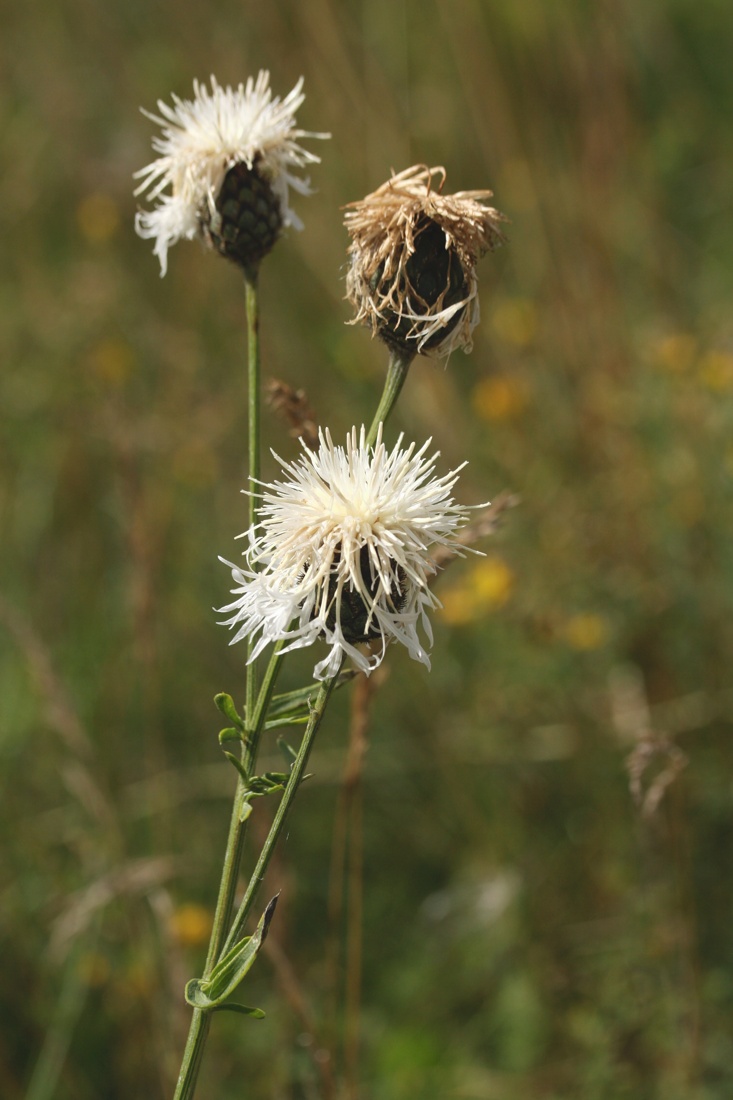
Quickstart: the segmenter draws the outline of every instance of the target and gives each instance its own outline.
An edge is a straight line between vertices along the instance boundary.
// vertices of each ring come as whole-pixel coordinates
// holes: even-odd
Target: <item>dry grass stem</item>
[[[650,820],[655,814],[667,790],[688,763],[688,757],[667,734],[660,732],[653,723],[651,710],[640,674],[631,668],[619,668],[614,671],[609,683],[612,720],[615,728],[624,740],[632,740],[636,743],[626,759],[626,769],[629,776],[629,789],[636,805],[645,819]]]
[[[476,520],[459,531],[456,537],[456,541],[467,548],[471,547],[484,538],[493,535],[503,521],[506,512],[519,504],[519,497],[505,489],[497,497],[493,502],[480,512]],[[437,546],[431,555],[437,570],[441,570],[461,556],[458,551],[449,547]]]
[[[265,395],[267,404],[283,419],[289,424],[291,437],[301,438],[310,449],[318,448],[318,423],[303,388],[296,390],[281,380],[271,379],[265,385]]]

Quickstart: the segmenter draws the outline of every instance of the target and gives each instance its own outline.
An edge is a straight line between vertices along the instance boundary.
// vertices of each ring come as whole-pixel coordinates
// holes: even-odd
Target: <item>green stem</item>
[[[376,440],[380,423],[386,423],[403,387],[414,354],[391,350],[386,380],[383,392],[367,438],[367,446],[373,446]]]
[[[241,778],[237,784],[214,922],[203,976],[208,977],[216,963],[240,937],[305,771],[312,746],[344,658],[332,678],[321,685],[277,811],[241,904],[228,932],[246,827],[241,818],[245,789]],[[257,271],[246,271],[245,277],[248,347],[249,495],[249,526],[254,529],[258,514],[260,466],[260,375]],[[283,657],[281,642],[274,650],[258,696],[255,666],[250,660],[254,643],[247,639],[246,716],[247,739],[242,749],[242,761],[247,775],[253,771],[267,711]],[[211,1018],[211,1011],[194,1009],[174,1100],[193,1100]],[[413,356],[392,350],[382,396],[367,438],[368,445],[374,445],[381,424],[386,422],[402,390]]]
[[[249,507],[248,511],[249,527],[253,529],[257,521],[260,492],[260,396],[261,380],[259,342],[259,319],[258,278],[256,269],[245,272],[245,289],[248,355],[248,419],[249,437],[248,444],[249,464]],[[248,728],[250,727],[256,696],[256,665],[250,662],[254,641],[250,636],[247,640],[247,669],[245,711]]]
[[[310,717],[296,758],[293,763],[288,781],[264,845],[221,954],[226,954],[242,934],[246,920],[265,874],[281,831],[303,776],[310,752],[329,699],[337,680],[343,661],[342,657],[339,667],[330,679],[322,684],[311,710]]]
[[[211,1020],[211,1014],[198,1009],[193,1009],[191,1024],[175,1093],[174,1100],[192,1100],[194,1095],[202,1058]]]
[[[246,823],[240,819],[244,792],[244,784],[239,779],[235,794],[217,904],[203,977],[208,977],[223,952],[222,945],[230,920],[239,867],[246,831]],[[175,1093],[174,1100],[189,1100],[193,1097],[210,1024],[210,1013],[199,1009],[193,1009],[191,1023]],[[249,775],[254,766],[262,730],[278,674],[284,659],[281,642],[275,648],[264,677],[252,718],[253,726],[243,749],[242,758],[246,770]]]
[[[245,271],[245,293],[247,336],[248,389],[248,419],[249,527],[253,528],[257,521],[260,471],[260,377],[258,275],[256,268]],[[230,923],[246,830],[241,813],[245,789],[241,778],[236,787],[216,907],[203,976],[208,977],[220,956],[222,943]],[[257,701],[257,679],[255,665],[250,660],[254,642],[250,638],[247,642],[247,658],[245,688],[245,720],[248,738],[242,748],[242,761],[248,775],[254,767],[267,708],[282,660],[278,648],[274,651]],[[194,1008],[174,1100],[189,1100],[193,1097],[210,1023],[209,1014]]]

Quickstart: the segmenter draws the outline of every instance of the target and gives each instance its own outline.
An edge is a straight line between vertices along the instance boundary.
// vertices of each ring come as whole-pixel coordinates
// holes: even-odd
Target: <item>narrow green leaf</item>
[[[315,682],[305,687],[289,692],[274,695],[267,713],[272,717],[294,713],[300,710],[308,713],[308,701],[317,694],[321,686],[320,682]],[[353,669],[341,671],[333,688],[336,690],[352,680],[359,672]]]
[[[306,725],[309,719],[309,715],[304,714],[300,716],[291,716],[273,719],[266,722],[264,726],[264,730],[270,730],[292,725]]]
[[[226,1002],[220,1005],[215,1005],[212,1010],[213,1012],[222,1011],[228,1011],[246,1015],[255,1019],[261,1019],[265,1018],[266,1014],[262,1009],[250,1007],[244,1005],[236,1002]]]
[[[249,778],[245,769],[242,763],[238,757],[228,751],[224,751],[225,756],[237,770],[245,785],[249,786]]]
[[[318,689],[318,685],[312,684],[304,688],[285,693],[274,695],[268,710],[268,714],[273,717],[284,716],[300,711],[307,711],[308,701],[310,697],[315,695]]]
[[[222,744],[236,741],[241,742],[244,738],[243,731],[238,728],[228,727],[219,732],[218,738],[220,745]]]
[[[283,736],[277,738],[277,744],[284,756],[289,767],[291,768],[297,757],[297,753],[289,743],[285,740]]]
[[[215,704],[222,714],[234,725],[241,730],[245,731],[245,723],[238,713],[232,697],[226,693],[218,693],[214,698]]]
[[[278,893],[268,904],[253,935],[242,939],[217,963],[208,979],[193,979],[186,985],[185,996],[187,1003],[197,1008],[208,1010],[218,1007],[234,992],[253,964],[266,938],[279,895]]]

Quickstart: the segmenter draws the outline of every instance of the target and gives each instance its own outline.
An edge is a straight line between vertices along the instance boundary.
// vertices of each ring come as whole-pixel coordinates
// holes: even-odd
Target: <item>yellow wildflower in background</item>
[[[515,575],[503,559],[497,555],[491,555],[476,563],[461,580],[441,593],[442,607],[441,616],[443,620],[451,625],[462,625],[483,618],[490,612],[505,605],[511,597],[515,583]]]
[[[184,947],[196,947],[208,943],[213,921],[213,915],[209,909],[197,903],[185,903],[180,906],[171,914],[170,923],[170,930],[174,938]]]
[[[482,379],[476,386],[472,394],[472,404],[475,411],[482,419],[493,422],[498,422],[516,419],[524,410],[528,402],[528,387],[522,379],[508,375],[496,375]]]

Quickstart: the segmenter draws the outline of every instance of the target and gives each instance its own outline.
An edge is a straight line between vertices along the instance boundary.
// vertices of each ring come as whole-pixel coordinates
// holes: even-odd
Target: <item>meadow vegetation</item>
[[[268,67],[280,95],[305,76],[304,128],[332,132],[311,175],[316,195],[294,201],[306,230],[288,233],[261,270],[263,371],[306,393],[317,420],[339,436],[372,416],[385,373],[385,351],[366,329],[346,327],[344,207],[411,163],[446,166],[449,190],[492,188],[510,241],[479,266],[482,318],[471,355],[415,362],[389,431],[439,446],[446,471],[469,458],[460,486],[464,503],[516,495],[482,557],[451,563],[442,576],[431,673],[395,649],[367,685],[337,695],[321,730],[290,832],[268,877],[282,893],[266,956],[249,975],[246,1001],[266,1009],[267,1020],[215,1019],[200,1090],[205,1100],[569,1100],[727,1100],[733,1087],[733,687],[733,427],[732,8],[720,0],[444,2],[246,0],[11,4],[3,17],[0,323],[0,721],[3,969],[0,984],[0,1093],[7,1100],[167,1099],[188,1025],[181,990],[204,956],[234,780],[217,743],[216,691],[241,697],[244,653],[215,622],[231,581],[216,555],[232,558],[246,521],[244,304],[238,273],[194,242],[176,246],[164,281],[148,244],[135,237],[132,172],[148,161],[151,124],[137,111],[214,74],[230,84]],[[297,453],[286,423],[272,411],[264,420],[265,442],[289,459]],[[294,654],[282,686],[300,686],[313,666],[312,654]],[[253,819],[264,836],[268,804]]]

